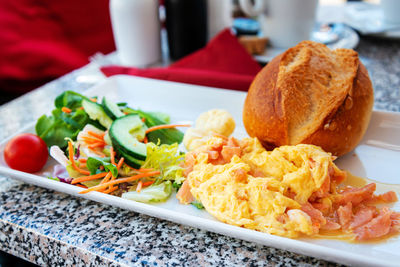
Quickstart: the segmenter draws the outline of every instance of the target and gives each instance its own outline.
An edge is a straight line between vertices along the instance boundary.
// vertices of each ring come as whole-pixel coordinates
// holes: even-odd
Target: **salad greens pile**
[[[61,181],[69,181],[74,184],[87,188],[84,192],[97,191],[118,195],[125,198],[143,202],[157,202],[166,200],[171,194],[174,187],[178,189],[184,180],[182,164],[184,160],[184,154],[179,152],[178,147],[183,138],[183,133],[170,125],[170,115],[160,112],[149,112],[128,107],[126,103],[114,103],[105,97],[99,102],[96,97],[90,98],[73,91],[67,91],[55,98],[55,108],[49,116],[44,115],[38,119],[35,127],[37,135],[42,138],[50,148],[50,155],[63,165],[68,173],[69,179],[62,179],[56,176],[52,178]],[[160,125],[167,125],[160,127],[150,128]]]

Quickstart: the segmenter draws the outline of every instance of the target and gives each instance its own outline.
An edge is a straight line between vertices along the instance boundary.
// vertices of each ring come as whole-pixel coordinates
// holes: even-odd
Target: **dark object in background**
[[[207,42],[207,0],[165,0],[166,18],[166,24],[170,57],[174,60],[181,58],[205,46]]]

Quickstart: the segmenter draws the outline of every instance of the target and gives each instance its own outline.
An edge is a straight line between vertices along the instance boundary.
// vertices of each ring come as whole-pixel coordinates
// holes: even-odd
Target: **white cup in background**
[[[384,17],[384,21],[388,23],[395,24],[400,24],[400,0],[381,0],[381,6],[383,11]]]
[[[212,39],[212,38],[222,30],[233,25],[232,11],[233,7],[232,0],[208,0],[207,5],[208,21],[207,19],[208,27],[208,40]]]
[[[292,47],[302,40],[309,40],[315,23],[316,12],[318,0],[254,0],[254,6],[250,0],[238,0],[243,11],[250,16],[257,16],[264,36],[268,37],[272,46],[284,48]]]
[[[160,31],[159,8],[159,0],[110,0],[110,12],[113,32],[119,58],[122,65],[140,67],[144,67],[161,60],[161,46]]]

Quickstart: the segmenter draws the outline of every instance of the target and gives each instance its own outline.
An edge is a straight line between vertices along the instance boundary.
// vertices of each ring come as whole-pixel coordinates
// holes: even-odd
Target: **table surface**
[[[129,265],[236,265],[335,266],[337,264],[232,238],[177,224],[94,202],[26,184],[0,176],[0,249],[6,252],[40,265],[124,266]],[[101,56],[85,66],[0,107],[0,141],[52,109],[54,97],[66,89],[82,92],[106,78],[99,72],[99,66],[117,62],[115,54]],[[395,40],[382,40],[361,38],[360,44],[356,49],[368,70],[375,89],[375,109],[395,111],[400,112],[400,42]]]

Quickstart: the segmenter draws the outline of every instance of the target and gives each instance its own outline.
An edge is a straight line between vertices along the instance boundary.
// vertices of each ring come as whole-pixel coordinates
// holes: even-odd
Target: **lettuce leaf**
[[[165,122],[165,124],[169,124],[170,122],[170,116],[168,114],[161,112],[148,112],[146,113],[150,115],[154,118],[156,118],[161,121]]]
[[[56,97],[55,102],[55,107],[58,108],[66,107],[72,109],[72,110],[80,108],[82,106],[81,103],[83,99],[89,100],[90,102],[90,99],[76,92],[72,91],[66,91]]]
[[[36,124],[35,128],[37,135],[41,137],[44,140],[48,147],[55,145],[60,147],[61,149],[65,149],[67,145],[67,141],[64,139],[68,137],[75,140],[78,134],[88,122],[89,118],[85,111],[78,109],[68,114],[61,111],[62,110],[58,108],[53,111],[51,116],[44,115],[39,118]]]
[[[87,160],[86,164],[88,169],[92,175],[97,173],[100,171],[98,167],[103,166],[105,171],[107,172],[111,172],[114,177],[117,177],[118,173],[117,167],[110,162],[110,158],[108,157],[103,158],[97,157],[89,157]]]
[[[152,168],[156,170],[160,170],[161,174],[159,176],[158,181],[164,181],[169,180],[178,184],[182,183],[185,179],[183,176],[183,168],[179,166],[181,162],[183,162],[185,155],[180,153],[179,154],[177,142],[171,145],[164,144],[162,145],[157,145],[153,143],[147,143],[147,156],[142,168]]]
[[[66,169],[70,177],[75,179],[76,178],[83,176],[84,176],[84,175],[77,171],[73,168],[71,163],[69,162],[67,166],[66,165]]]
[[[78,134],[90,120],[86,112],[80,109],[81,105],[82,99],[87,99],[86,97],[78,93],[70,91],[64,92],[55,99],[55,108],[50,116],[43,115],[38,120],[35,127],[36,133],[44,140],[48,147],[55,145],[59,146],[61,149],[65,149],[67,145],[66,137],[75,140]],[[71,113],[66,113],[62,111],[63,106],[71,109]]]
[[[164,201],[171,195],[173,188],[172,183],[177,184],[181,184],[185,179],[183,176],[183,168],[179,166],[184,159],[184,154],[179,153],[177,143],[170,145],[165,144],[161,145],[157,145],[153,143],[147,143],[147,158],[141,168],[152,168],[158,170],[162,173],[157,177],[156,182],[152,185],[143,189],[139,193],[135,191],[135,187],[133,186],[130,192],[124,193],[121,197],[141,202],[157,202]]]
[[[60,182],[60,179],[56,177],[48,176],[47,175],[47,179],[54,180]]]
[[[172,184],[169,180],[164,182],[157,185],[154,184],[141,190],[140,193],[139,193],[135,191],[131,191],[124,193],[123,193],[121,197],[127,199],[145,203],[152,202],[159,202],[164,201],[169,198],[172,192]]]
[[[196,201],[192,201],[194,202],[191,202],[191,205],[195,206],[196,208],[202,210],[200,209],[204,209],[204,207],[201,202]]]
[[[147,134],[148,140],[149,142],[165,144],[181,143],[183,139],[184,134],[180,131],[176,129],[162,129],[160,130],[154,131]],[[125,108],[123,111],[130,114],[137,114],[141,117],[145,119],[145,123],[147,127],[151,127],[164,124],[170,124],[170,119],[168,115],[164,113],[158,112],[145,112],[140,110],[136,110],[131,108]]]
[[[84,175],[75,170],[72,166],[70,162],[69,162],[67,166],[66,165],[66,169],[68,173],[71,178],[77,178],[83,176],[85,176]],[[84,182],[81,182],[81,183],[89,188],[98,185],[102,180],[102,178],[98,179]],[[88,160],[89,161],[90,157]]]

